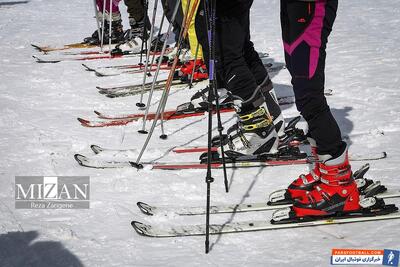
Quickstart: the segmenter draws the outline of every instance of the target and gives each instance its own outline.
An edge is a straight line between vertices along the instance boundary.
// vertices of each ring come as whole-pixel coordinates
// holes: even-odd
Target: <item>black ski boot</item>
[[[122,24],[122,20],[117,20],[112,22],[111,35],[111,43],[114,44],[124,41],[124,33]],[[99,45],[101,44],[101,34],[100,37],[99,35],[97,29],[91,36],[84,39],[84,43],[86,43],[94,45]],[[103,26],[103,27],[100,28],[100,35],[101,33],[102,35],[103,28],[104,30],[103,44],[108,44],[109,42],[109,23],[106,19]]]

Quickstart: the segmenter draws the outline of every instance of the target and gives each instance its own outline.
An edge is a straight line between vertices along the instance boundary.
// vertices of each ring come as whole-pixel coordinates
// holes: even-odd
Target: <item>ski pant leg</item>
[[[218,47],[219,57],[219,66],[222,70],[224,80],[226,88],[233,94],[245,100],[249,99],[253,94],[258,85],[254,76],[247,64],[244,54],[245,45],[248,36],[249,18],[249,11],[247,11],[240,16],[219,17],[216,22],[216,43]]]
[[[210,57],[209,48],[207,28],[207,24],[205,16],[204,7],[204,2],[201,0],[196,14],[195,21],[195,27],[197,39],[200,44],[202,48],[204,62],[209,70],[209,61]],[[216,54],[215,67],[217,86],[220,88],[225,88],[226,86],[224,82],[222,70],[220,66],[219,51],[219,47],[220,46],[216,45],[215,49]],[[216,43],[219,41],[216,35]]]
[[[105,3],[105,9],[109,14],[110,10],[110,1],[112,1],[112,8],[111,12],[114,13],[119,12],[119,7],[118,7],[120,0],[106,0]],[[102,12],[104,5],[103,6],[104,2],[103,0],[96,0],[96,3],[99,11]]]
[[[173,31],[175,35],[175,40],[177,43],[179,36],[179,34],[181,31],[182,26],[183,22],[183,17],[182,4],[180,8],[179,8],[174,21],[172,21],[172,17],[175,6],[177,2],[177,0],[161,0],[164,11],[164,13],[167,19],[170,23],[173,23]]]
[[[295,95],[297,108],[308,123],[309,129],[309,135],[316,140],[319,154],[326,154],[335,155],[342,149],[343,144],[339,127],[331,112],[324,95],[325,71],[326,46],[336,15],[338,0],[317,0],[314,2],[305,2],[290,0],[281,0],[281,16],[282,36],[284,44],[286,65],[292,77],[292,82]]]
[[[141,21],[143,18],[145,12],[144,8],[144,4],[143,0],[124,0],[124,2],[127,7],[127,11],[129,15],[129,18],[133,18],[136,21]]]
[[[250,70],[255,78],[258,85],[262,83],[268,75],[266,68],[265,68],[263,63],[259,56],[258,52],[255,50],[253,42],[251,41],[250,32],[250,19],[247,15],[243,21],[244,27],[246,31],[245,34],[246,34],[244,46],[244,57],[247,65]]]
[[[250,36],[250,20],[247,16],[243,22],[246,30],[246,36],[244,46],[244,56],[247,65],[254,77],[256,81],[257,85],[259,85],[266,81],[271,85],[267,86],[268,90],[262,92],[269,112],[274,120],[274,124],[279,137],[284,137],[284,126],[285,128],[284,120],[272,83],[270,79],[267,71],[255,48]]]
[[[106,0],[105,2],[105,6],[104,5],[104,1],[102,0],[97,0],[96,3],[98,10],[99,17],[101,20],[103,13],[103,7],[105,7],[105,12],[106,12],[104,19],[107,21],[109,21],[110,7],[110,0]],[[112,3],[112,7],[111,11],[112,17],[112,21],[119,21],[121,20],[121,16],[118,5],[120,1],[121,0],[113,0]]]
[[[196,49],[199,44],[197,37],[195,28],[195,24],[196,16],[193,16],[192,21],[191,19],[190,24],[188,32],[188,40],[192,56],[194,59],[196,53]],[[189,13],[192,8],[193,8],[194,2],[195,1],[182,0],[182,8],[185,12],[188,4],[190,4],[189,9]],[[197,57],[198,59],[202,59],[202,49],[200,45],[199,48]],[[195,12],[196,15],[199,6],[200,0],[197,4]]]
[[[96,0],[96,4],[99,11],[102,11],[103,9],[103,0]]]

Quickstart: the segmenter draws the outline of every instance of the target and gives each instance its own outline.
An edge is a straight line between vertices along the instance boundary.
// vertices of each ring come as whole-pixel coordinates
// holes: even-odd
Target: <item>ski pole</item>
[[[219,141],[221,145],[220,149],[221,151],[221,155],[223,168],[224,180],[224,184],[226,193],[230,192],[229,191],[229,187],[227,175],[226,164],[226,160],[224,150],[225,149],[223,145],[223,134],[222,132],[224,128],[223,127],[220,113],[220,109],[219,96],[217,88],[217,81],[215,75],[216,75],[215,66],[216,53],[215,46],[215,32],[216,10],[216,0],[211,0],[212,2],[212,12],[211,16],[212,26],[213,31],[211,47],[212,47],[213,62],[212,63],[213,69],[212,71],[213,79],[211,80],[213,85],[212,88],[214,92],[214,94],[216,106],[217,124],[219,136]]]
[[[158,45],[163,35],[161,34],[165,18],[165,15],[164,12],[160,23],[159,30],[157,34],[157,36],[156,41],[154,45],[155,51],[153,51],[152,58],[150,66],[152,66],[154,63],[155,59],[157,55],[156,54]],[[148,76],[151,76],[151,74],[149,71]],[[150,45],[151,48],[151,43],[149,43]],[[166,39],[165,41],[167,41]]]
[[[146,109],[142,126],[142,129],[138,131],[139,133],[146,134],[148,133],[145,129],[147,119],[149,111],[151,101],[155,86],[160,69],[161,68],[162,60],[159,60],[158,62],[156,71],[154,75],[153,80],[149,94],[147,101]],[[176,4],[173,12],[172,19],[169,25],[166,35],[166,39],[168,39],[171,32],[172,32],[173,22],[176,16],[181,0],[178,0]],[[164,55],[166,50],[167,42],[164,42],[160,57],[160,59],[162,59]],[[145,146],[148,146],[145,142]],[[139,158],[141,157],[140,155]]]
[[[184,42],[189,29],[190,25],[193,15],[189,17],[189,11],[191,3],[191,0],[188,0],[186,3],[187,5],[185,9],[184,15],[182,23],[182,27],[180,33],[177,46],[177,52],[174,60],[179,61],[180,54],[182,49],[183,43]],[[160,123],[161,129],[161,133],[160,138],[163,139],[167,139],[167,135],[165,134],[164,127],[164,112],[167,101],[168,96],[167,96],[162,104],[161,117]],[[194,12],[195,8],[192,8],[192,12]],[[184,34],[185,29],[187,30],[186,34]],[[174,71],[175,73],[176,66],[174,67]],[[179,45],[179,50],[178,48]]]
[[[103,13],[102,18],[102,32],[100,46],[101,46],[101,50],[103,50],[104,39],[105,27],[105,19],[106,7],[105,9],[106,5],[106,0],[103,0],[103,10],[102,15]]]
[[[227,175],[226,166],[226,162],[223,143],[223,127],[220,113],[220,109],[219,96],[217,88],[218,88],[217,83],[215,76],[216,75],[215,70],[215,61],[216,57],[215,52],[216,54],[215,47],[215,33],[216,7],[215,9],[216,3],[211,1],[211,15],[205,8],[205,17],[209,22],[210,26],[208,30],[210,38],[209,43],[210,62],[209,63],[210,70],[209,71],[209,76],[212,75],[212,79],[209,79],[210,85],[210,93],[212,90],[215,101],[215,106],[217,118],[217,127],[218,131],[221,154],[221,158],[223,167],[224,181],[224,185],[226,193],[230,192],[229,191],[229,185]],[[204,5],[209,5],[208,0],[205,0],[206,4]]]
[[[163,117],[163,113],[166,102],[166,100],[164,104],[163,98],[161,98],[159,105],[161,105],[162,106],[161,111],[161,129],[162,133],[160,136],[161,139],[166,139],[167,137],[164,132]],[[182,40],[182,36],[184,31],[184,27],[182,27],[179,36],[178,41],[175,47],[177,50],[176,57],[174,57],[179,59],[179,53],[180,49],[177,49],[181,46]],[[148,114],[153,93],[151,90],[148,98],[147,105],[145,113],[145,118],[147,118],[147,114]],[[187,13],[188,15],[189,6],[187,6],[186,11],[186,13],[184,13],[184,17],[182,23],[186,23]],[[143,126],[142,130],[139,131],[139,133],[147,133],[146,129],[145,131],[146,120],[143,121]],[[176,15],[175,13],[175,18],[174,16],[171,20],[171,24],[175,21]],[[173,68],[173,71],[175,71],[176,66],[172,68],[171,67],[170,75]],[[158,76],[158,72],[156,72],[156,76],[154,77],[153,82]],[[160,59],[162,59],[164,55],[160,55]],[[169,77],[166,82],[166,86],[167,86]],[[162,60],[159,60],[159,65],[161,61]],[[165,42],[164,45],[166,44]]]
[[[150,70],[146,76],[145,74],[143,81],[143,86],[140,95],[140,101],[136,103],[136,106],[140,108],[144,108],[146,106],[143,102],[143,98],[145,90],[145,86],[144,86],[146,82],[147,76],[151,76]],[[156,41],[154,47],[157,48],[158,46],[159,40],[161,37],[161,32],[162,30],[165,17],[165,14],[163,14],[160,24],[160,25]],[[153,53],[151,62],[150,66],[153,66],[156,55],[156,52],[158,51],[153,51],[154,53]],[[151,48],[151,44],[150,42],[150,46]],[[146,59],[147,61],[150,59]],[[154,26],[154,23],[153,24]]]
[[[177,55],[174,60],[171,68],[161,100],[156,112],[154,120],[149,133],[137,159],[137,161],[132,165],[137,168],[144,168],[140,163],[141,158],[151,138],[163,107],[162,103],[164,103],[164,107],[167,100],[171,86],[174,75],[175,69],[177,65],[179,57],[180,50],[182,49],[182,45],[183,37],[178,45]],[[200,0],[194,0],[195,4],[190,13],[186,21],[191,21],[196,9],[195,9],[199,1]],[[189,23],[185,23],[182,36],[185,37],[187,34],[189,26]],[[180,4],[180,0],[178,0],[177,4]],[[164,46],[167,45],[165,41]],[[177,5],[175,11],[177,11]],[[159,65],[161,62],[159,60]],[[155,83],[153,80],[153,85]]]
[[[143,2],[144,10],[143,19],[144,21],[142,35],[142,40],[140,56],[140,61],[139,65],[142,66],[143,64],[143,51],[145,43],[146,43],[146,50],[147,48],[147,42],[143,41],[145,40],[145,31],[147,31],[147,25],[148,7],[148,1],[146,0],[144,1]],[[155,6],[158,1],[156,0],[155,2]],[[153,18],[154,16],[154,11],[153,13]]]
[[[97,4],[96,0],[93,0],[94,6],[95,16],[96,20],[97,28],[98,37],[100,37],[101,33],[100,26],[99,17],[98,13]],[[101,48],[100,46],[100,51],[103,52],[102,46]]]
[[[219,94],[218,96],[216,77],[215,62],[216,58],[215,45],[215,31],[216,9],[216,0],[211,0],[210,11],[206,12],[209,5],[208,0],[204,0],[205,19],[208,21],[207,25],[209,48],[209,83],[210,85],[208,98],[209,112],[209,123],[208,142],[207,165],[207,171],[206,180],[207,188],[206,211],[206,229],[205,252],[207,254],[210,248],[209,243],[210,215],[210,198],[211,184],[214,180],[211,175],[211,169],[212,153],[211,149],[212,145],[212,111],[213,107],[212,102],[214,98],[216,103],[215,106],[216,110],[220,145],[223,168],[225,191],[229,192],[225,158],[222,134],[223,129],[220,115]]]
[[[154,3],[153,13],[152,18],[152,23],[150,33],[150,38],[149,36],[148,41],[149,43],[148,48],[151,47],[151,38],[152,38],[155,26],[155,22],[157,10],[158,0],[155,0]],[[147,75],[148,68],[150,55],[150,50],[152,49],[147,49],[145,66],[144,71],[142,87],[142,93],[145,89],[145,86]],[[140,108],[146,107],[142,101],[143,101],[143,95],[141,95],[140,102],[136,103],[136,106]],[[142,47],[143,49],[143,44],[144,40],[143,38],[142,40]],[[142,53],[143,50],[140,52]],[[153,64],[149,65],[152,66],[152,65]],[[144,38],[144,34],[143,37]]]
[[[111,50],[112,50],[111,45],[112,26],[112,20],[113,22],[112,13],[112,6],[113,0],[110,0],[109,11],[109,35],[108,33],[109,39],[109,55],[111,59],[112,55]]]
[[[205,253],[208,254],[210,248],[209,244],[210,240],[209,227],[210,229],[210,213],[211,191],[211,184],[214,180],[212,176],[211,163],[212,159],[211,155],[212,151],[212,114],[213,110],[212,101],[212,88],[209,88],[208,99],[208,134],[207,141],[208,139],[207,160],[207,170],[205,182],[206,182],[206,224]],[[213,62],[213,54],[211,50],[213,33],[211,26],[210,28],[211,17],[209,20],[207,11],[208,7],[208,2],[205,0],[203,2],[204,7],[205,19],[207,27],[208,36],[209,56],[209,86],[213,85],[212,80],[213,82],[214,69]]]

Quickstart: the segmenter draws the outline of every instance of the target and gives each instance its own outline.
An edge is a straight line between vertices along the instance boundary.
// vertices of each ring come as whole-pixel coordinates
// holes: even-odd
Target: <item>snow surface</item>
[[[169,171],[156,171],[128,169],[114,170],[97,170],[81,167],[73,159],[74,153],[92,154],[88,145],[96,144],[108,147],[140,148],[146,137],[137,133],[142,122],[131,123],[126,126],[101,129],[84,128],[77,122],[76,117],[95,118],[93,110],[115,113],[135,112],[138,96],[113,99],[109,99],[97,93],[95,86],[139,82],[143,77],[125,75],[101,78],[83,70],[79,62],[64,62],[56,64],[37,64],[30,56],[39,53],[30,48],[30,43],[57,45],[76,42],[91,34],[95,27],[91,1],[32,0],[26,4],[2,6],[0,1],[0,56],[1,62],[0,115],[0,266],[329,266],[331,248],[400,249],[400,221],[386,221],[275,231],[211,236],[212,250],[209,255],[204,255],[204,237],[153,239],[137,235],[129,224],[132,219],[159,225],[204,223],[204,217],[145,217],[136,207],[135,202],[142,201],[155,205],[199,206],[205,204],[205,172],[201,170]],[[328,47],[326,87],[335,90],[328,100],[344,134],[350,135],[351,151],[355,153],[365,153],[369,151],[387,151],[388,159],[373,162],[368,176],[380,180],[390,188],[399,188],[397,175],[400,169],[400,95],[400,53],[398,47],[400,40],[400,4],[398,0],[377,1],[365,0],[361,1],[340,1],[338,16]],[[15,175],[89,175],[91,179],[91,206],[89,210],[15,210],[14,205],[14,179]],[[306,165],[229,171],[230,193],[225,194],[221,171],[213,171],[215,181],[211,187],[212,204],[246,203],[264,201],[271,190],[283,188],[300,173],[307,171]],[[169,122],[165,124],[169,137],[166,141],[158,139],[159,128],[155,133],[144,159],[159,158],[163,161],[196,160],[198,155],[178,156],[168,152],[171,147],[187,145],[205,145],[207,121],[206,116]],[[284,62],[280,36],[279,0],[256,0],[252,12],[252,36],[258,50],[268,52],[275,62]],[[211,223],[233,222],[252,219],[270,219],[271,211],[244,214],[211,216]],[[285,69],[273,78],[278,95],[292,94],[289,76]],[[170,96],[168,109],[187,101],[195,90],[182,90]],[[288,119],[298,114],[294,106],[283,106],[284,114]],[[223,114],[227,127],[232,121],[232,114]],[[127,26],[125,6],[120,5]],[[353,164],[355,169],[363,164],[359,162]],[[119,60],[129,64],[136,60]],[[154,102],[162,95],[156,92]],[[400,204],[398,200],[388,202]]]

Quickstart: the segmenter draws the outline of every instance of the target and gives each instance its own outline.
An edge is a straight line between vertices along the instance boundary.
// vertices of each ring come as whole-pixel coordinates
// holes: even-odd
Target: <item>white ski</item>
[[[205,207],[182,207],[160,206],[152,206],[146,203],[142,202],[137,202],[138,207],[144,214],[152,216],[153,215],[163,215],[172,214],[180,216],[203,215],[207,213]],[[291,206],[291,204],[277,205],[267,205],[267,202],[261,202],[257,203],[240,204],[220,205],[216,205],[210,206],[210,214],[237,213],[248,212],[261,211],[266,211],[279,209],[289,207]],[[379,194],[377,194],[376,197],[384,199],[395,198],[400,198],[400,190],[392,190]]]
[[[400,219],[400,213],[396,212],[391,214],[365,217],[335,218],[324,219],[320,220],[296,223],[278,224],[272,224],[268,221],[247,221],[235,223],[219,224],[210,224],[210,234],[217,234],[236,233],[258,231],[262,231],[284,229],[305,227],[329,225],[372,221],[385,220]],[[152,237],[169,237],[192,236],[196,236],[205,235],[206,231],[205,225],[186,225],[163,227],[162,228],[143,223],[136,221],[132,221],[131,224],[137,233],[143,236]]]

